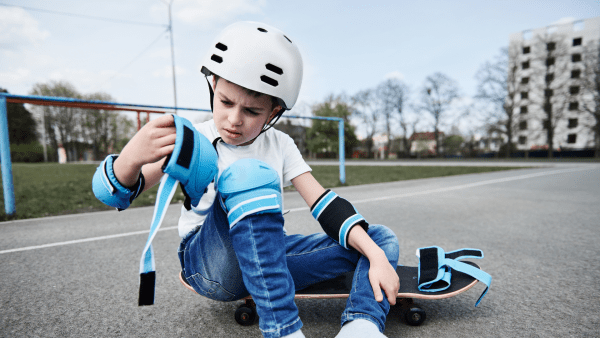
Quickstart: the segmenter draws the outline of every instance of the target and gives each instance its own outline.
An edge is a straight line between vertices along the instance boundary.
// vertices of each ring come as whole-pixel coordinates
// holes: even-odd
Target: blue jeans
[[[294,300],[295,291],[300,290],[320,281],[330,279],[355,270],[352,289],[342,316],[342,324],[360,318],[372,321],[383,331],[390,306],[386,298],[380,303],[375,300],[368,276],[369,260],[355,250],[347,250],[324,233],[308,235],[286,235],[283,230],[284,219],[281,214],[270,213],[247,216],[230,229],[226,215],[219,202],[215,202],[204,223],[191,232],[182,240],[178,252],[184,276],[196,292],[211,299],[221,301],[234,301],[252,294],[260,320],[259,327],[265,338],[285,336],[299,330],[302,326]],[[391,230],[381,225],[371,225],[367,233],[385,253],[391,265],[396,267],[399,254],[398,240]]]

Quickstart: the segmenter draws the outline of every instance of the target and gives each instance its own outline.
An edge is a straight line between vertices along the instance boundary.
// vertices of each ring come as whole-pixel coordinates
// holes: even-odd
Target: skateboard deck
[[[414,326],[419,325],[425,320],[426,316],[425,311],[413,304],[413,299],[423,299],[430,300],[450,298],[466,291],[474,286],[478,281],[473,277],[455,270],[452,271],[451,281],[450,285],[446,290],[435,292],[426,292],[418,290],[418,267],[398,266],[396,270],[400,280],[400,288],[396,298],[406,301],[402,304],[408,304],[409,308],[405,315],[405,319],[407,323]],[[354,270],[338,277],[318,283],[296,292],[295,299],[325,299],[348,298],[351,289]],[[240,306],[235,314],[235,318],[238,323],[242,325],[251,325],[255,322],[256,314],[255,305],[250,295],[242,299],[246,302]],[[179,279],[184,286],[190,290],[195,291],[187,282],[180,272]],[[467,261],[462,261],[477,268],[480,268],[477,264]]]

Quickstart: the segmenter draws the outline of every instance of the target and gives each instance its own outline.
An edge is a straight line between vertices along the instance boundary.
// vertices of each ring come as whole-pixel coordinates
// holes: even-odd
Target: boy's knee
[[[239,221],[245,217],[250,215],[264,213],[272,213],[281,214],[282,210],[282,199],[280,187],[280,181],[278,173],[267,164],[261,161],[253,159],[243,159],[235,162],[222,173],[218,181],[218,190],[221,196],[221,201],[227,214],[230,227],[231,228]]]

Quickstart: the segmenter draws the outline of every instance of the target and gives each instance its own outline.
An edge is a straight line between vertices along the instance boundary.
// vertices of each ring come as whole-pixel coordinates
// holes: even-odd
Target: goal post
[[[165,113],[181,111],[204,112],[211,112],[211,110],[205,109],[177,107],[136,104],[86,100],[72,98],[37,96],[29,96],[17,95],[6,93],[0,93],[0,157],[5,211],[8,216],[14,216],[16,213],[15,198],[12,169],[8,123],[8,108],[7,103],[17,103],[37,105],[56,106],[86,109],[111,110],[113,111],[138,112],[138,128],[139,126],[139,116],[140,112],[165,114]],[[309,117],[301,116],[284,116],[288,118],[322,120],[337,121],[339,128],[339,164],[340,172],[339,176],[341,184],[345,184],[345,161],[344,138],[344,121],[342,118],[313,116]]]

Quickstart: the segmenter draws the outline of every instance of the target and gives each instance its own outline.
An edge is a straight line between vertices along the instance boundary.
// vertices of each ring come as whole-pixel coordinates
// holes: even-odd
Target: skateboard
[[[403,316],[406,323],[413,326],[421,325],[426,320],[426,312],[420,307],[414,303],[413,299],[421,299],[430,300],[450,298],[462,293],[473,287],[479,281],[473,277],[458,271],[453,271],[450,286],[445,290],[437,292],[423,292],[418,289],[418,267],[398,266],[396,270],[400,280],[400,288],[397,297],[398,301],[397,304],[405,309]],[[339,299],[348,298],[352,283],[354,272],[352,271],[332,279],[317,283],[302,290],[297,291],[295,295],[295,299]],[[239,306],[235,313],[235,319],[238,324],[246,326],[254,324],[257,317],[256,310],[256,306],[251,296],[241,299],[245,302]],[[184,286],[190,290],[195,291],[187,282],[180,272],[179,279]],[[480,267],[475,263],[467,261],[462,261],[479,269]]]

